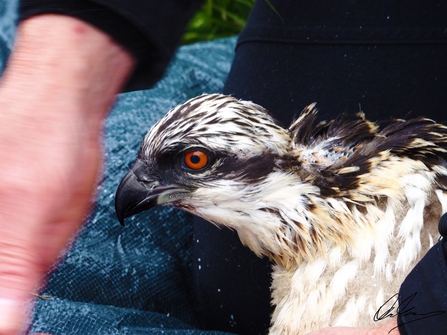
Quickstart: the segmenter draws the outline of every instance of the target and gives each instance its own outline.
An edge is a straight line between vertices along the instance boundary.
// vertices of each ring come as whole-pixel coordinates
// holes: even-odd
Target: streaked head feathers
[[[346,249],[364,229],[370,229],[381,214],[366,214],[367,206],[375,206],[382,214],[388,198],[397,211],[407,199],[412,179],[422,178],[421,186],[426,193],[435,187],[445,190],[447,186],[447,128],[428,119],[392,120],[383,125],[368,121],[363,114],[343,115],[329,122],[317,122],[315,103],[307,107],[287,130],[279,126],[264,108],[251,102],[241,101],[229,96],[214,94],[194,98],[168,112],[147,134],[140,150],[137,167],[133,172],[144,185],[145,195],[159,188],[168,190],[156,194],[157,201],[150,197],[152,204],[169,204],[189,211],[217,224],[221,224],[237,230],[243,242],[259,255],[266,255],[286,266],[326,251],[329,247],[337,244]],[[187,155],[198,162],[204,154],[207,161],[200,169],[191,168],[185,161]],[[127,213],[121,213],[121,219],[138,211],[136,207]],[[366,216],[360,220],[359,213]]]
[[[157,205],[171,205],[198,215],[215,224],[236,230],[242,242],[259,256],[266,256],[275,262],[272,286],[272,301],[277,307],[272,317],[271,335],[304,334],[328,325],[369,325],[375,311],[383,307],[383,302],[399,290],[399,285],[424,252],[434,243],[434,227],[442,213],[447,212],[447,127],[424,118],[376,123],[368,121],[363,114],[341,115],[330,122],[318,122],[315,104],[308,106],[288,129],[279,127],[265,109],[256,104],[217,94],[199,96],[173,109],[150,130],[143,142],[137,161],[118,187],[115,205],[119,220]]]

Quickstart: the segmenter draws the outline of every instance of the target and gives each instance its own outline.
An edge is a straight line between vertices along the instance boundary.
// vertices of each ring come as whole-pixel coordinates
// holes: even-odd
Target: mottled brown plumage
[[[144,140],[136,163],[123,180],[117,192],[116,207],[119,220],[158,204],[175,206],[200,216],[217,225],[235,229],[243,243],[259,256],[267,256],[275,262],[272,287],[272,300],[276,307],[272,320],[271,334],[302,334],[329,325],[372,325],[374,312],[390,297],[395,294],[406,275],[437,238],[436,226],[441,214],[447,211],[447,128],[428,119],[394,120],[379,124],[368,121],[363,114],[343,115],[329,122],[317,122],[315,105],[308,106],[288,129],[281,128],[260,105],[213,93],[194,98],[172,110],[151,129]]]

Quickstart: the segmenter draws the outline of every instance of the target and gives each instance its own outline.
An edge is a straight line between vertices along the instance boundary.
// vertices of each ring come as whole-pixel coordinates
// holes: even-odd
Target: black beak
[[[173,186],[162,186],[156,178],[150,175],[148,171],[149,167],[145,163],[138,159],[137,160],[129,172],[125,175],[117,189],[115,197],[115,210],[118,220],[123,226],[125,218],[129,217],[158,205],[158,199],[160,195],[173,190]]]

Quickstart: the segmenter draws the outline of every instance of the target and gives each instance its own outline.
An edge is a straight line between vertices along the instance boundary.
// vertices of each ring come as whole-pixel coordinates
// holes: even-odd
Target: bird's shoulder
[[[289,129],[292,139],[292,158],[299,171],[302,180],[308,181],[319,187],[322,191],[333,195],[335,190],[342,193],[351,190],[357,186],[360,181],[384,163],[406,158],[406,162],[422,162],[429,170],[438,169],[437,179],[447,188],[447,127],[432,120],[421,117],[408,120],[392,119],[385,122],[373,122],[366,119],[364,113],[350,114],[342,114],[330,121],[317,122],[317,111],[313,103],[303,111],[297,120],[293,122]]]

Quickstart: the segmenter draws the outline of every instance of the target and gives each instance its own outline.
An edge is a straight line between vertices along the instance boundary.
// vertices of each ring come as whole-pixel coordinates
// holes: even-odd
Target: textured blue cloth
[[[119,182],[134,160],[144,135],[153,124],[172,107],[196,95],[220,91],[231,65],[236,38],[180,47],[164,77],[153,89],[122,94],[106,122],[105,141],[105,166],[103,179],[97,190],[97,204],[86,225],[72,245],[64,260],[53,272],[46,287],[40,292],[49,299],[37,299],[31,332],[47,332],[54,335],[71,334],[93,335],[134,334],[220,334],[216,332],[198,330],[194,310],[194,301],[192,275],[192,220],[188,214],[169,208],[158,208],[128,219],[125,227],[120,226],[114,213],[114,193]],[[0,65],[3,69],[13,43],[16,20],[16,0],[0,0]]]
[[[97,206],[63,262],[55,270],[42,294],[55,298],[38,301],[32,330],[55,334],[159,334],[171,328],[177,334],[196,334],[207,333],[192,329],[195,325],[192,273],[192,221],[189,215],[171,208],[158,208],[128,219],[125,228],[119,225],[114,212],[114,193],[120,180],[132,164],[144,135],[151,126],[155,122],[171,108],[191,97],[207,92],[220,91],[230,66],[235,42],[234,38],[182,47],[178,50],[163,80],[150,90],[122,94],[106,122],[105,143],[105,173],[98,190]]]

